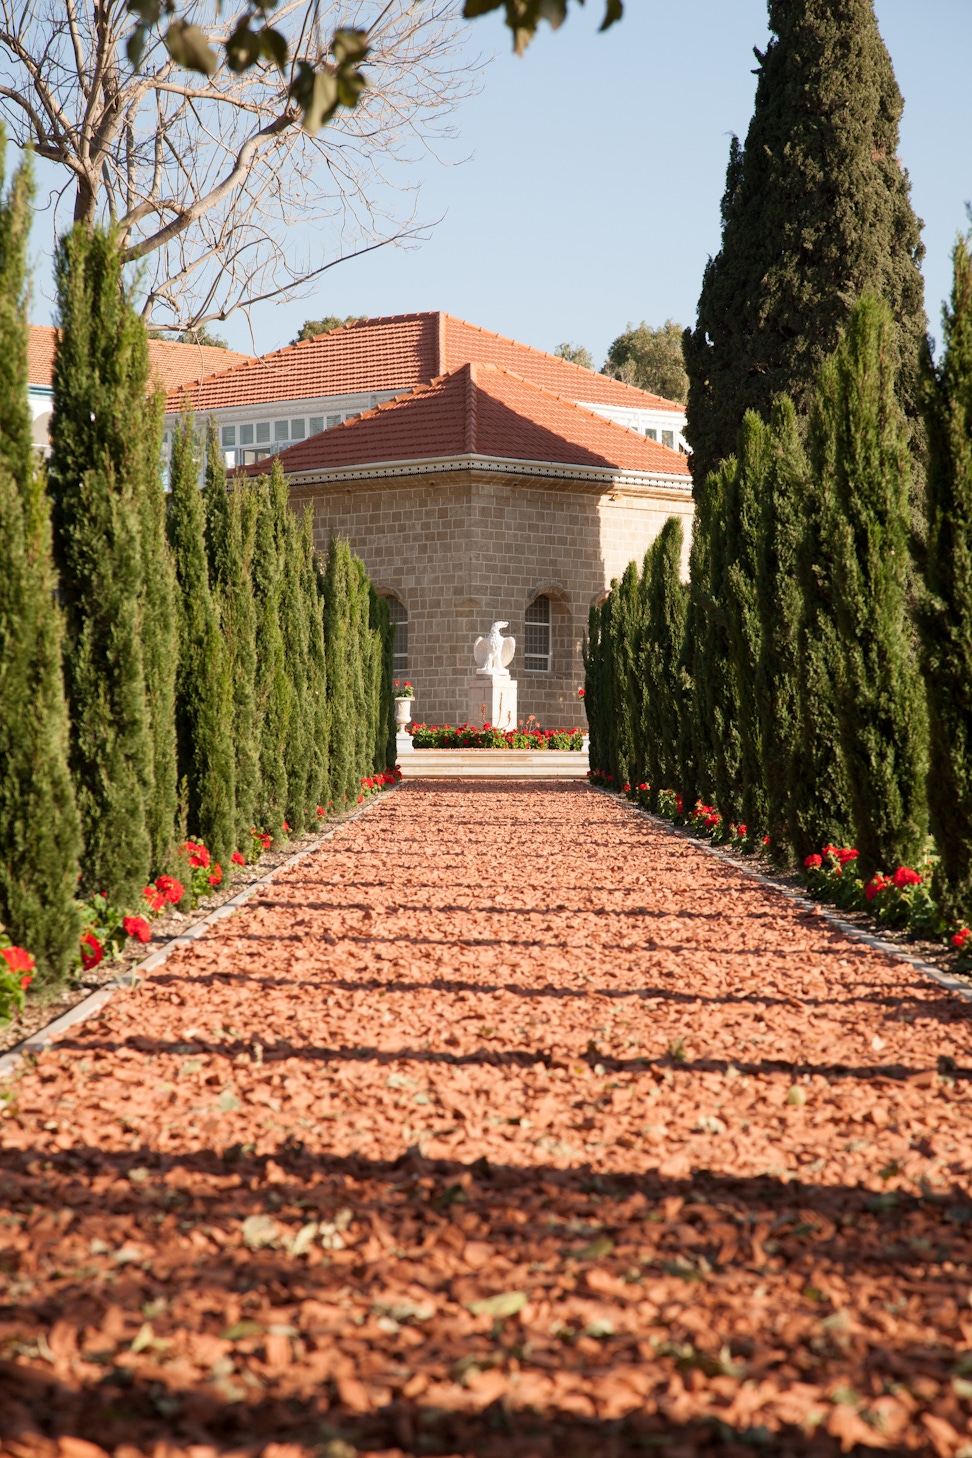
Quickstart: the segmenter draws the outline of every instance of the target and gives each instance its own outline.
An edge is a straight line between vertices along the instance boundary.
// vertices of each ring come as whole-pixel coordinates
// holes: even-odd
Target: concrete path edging
[[[295,853],[264,876],[257,879],[186,930],[173,937],[142,961],[134,965],[122,976],[91,993],[50,1023],[31,1034],[0,1057],[0,1079],[10,1076],[27,1057],[35,1056],[65,1031],[95,1015],[120,991],[136,987],[141,975],[153,971],[163,964],[174,951],[195,941],[213,926],[234,913],[262,888],[272,883],[278,875],[316,852],[335,835],[336,831],[366,813],[386,795],[386,790],[344,817],[311,845]],[[399,786],[386,787],[392,791]]]
[[[450,749],[414,749],[399,756],[398,765],[405,779],[453,778],[466,779],[586,779],[589,767],[589,755],[581,750],[551,750],[454,748]]]
[[[776,891],[803,909],[814,912],[847,936],[908,964],[949,990],[972,1002],[972,984],[949,975],[933,964],[904,950],[899,944],[891,943],[844,920],[824,903],[815,901],[804,892],[780,885],[777,880],[755,869],[740,864],[716,846],[686,830],[600,786],[592,785],[593,790],[623,804],[633,812],[675,836],[687,840],[726,865]]]

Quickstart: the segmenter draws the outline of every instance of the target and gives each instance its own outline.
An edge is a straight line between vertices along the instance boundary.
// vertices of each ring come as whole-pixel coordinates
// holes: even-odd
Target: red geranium
[[[951,937],[952,945],[961,950],[964,948],[966,942],[972,935],[972,930],[968,927],[963,927]]]
[[[80,938],[82,963],[84,969],[89,970],[98,965],[103,959],[104,953],[103,948],[92,931],[85,931]]]
[[[819,854],[812,854],[805,857],[804,865],[806,869],[816,869],[822,867],[822,856]]]
[[[151,930],[149,924],[143,916],[126,916],[123,920],[122,925],[127,934],[146,944],[151,938]]]
[[[209,884],[214,887],[218,886],[221,882],[223,878],[223,873],[220,863],[215,863],[212,872],[208,878]]]
[[[903,889],[905,886],[921,884],[923,878],[914,870],[905,866],[900,866],[894,873],[891,879],[892,884],[899,889]]]
[[[886,879],[879,871],[868,883],[863,890],[867,901],[871,903],[877,895],[893,883]]]
[[[156,890],[164,897],[165,901],[173,905],[178,903],[184,895],[184,887],[182,883],[167,874],[161,874],[156,878],[155,885]]]
[[[578,697],[582,698],[582,699],[586,697],[586,692],[583,687],[578,690]]]
[[[240,866],[245,866],[246,862],[245,857],[238,851],[234,851],[231,856],[231,863]]]
[[[14,973],[29,974],[33,973],[35,966],[35,960],[26,950],[18,946],[13,946],[5,948],[0,948],[0,953],[6,960],[10,971]]]

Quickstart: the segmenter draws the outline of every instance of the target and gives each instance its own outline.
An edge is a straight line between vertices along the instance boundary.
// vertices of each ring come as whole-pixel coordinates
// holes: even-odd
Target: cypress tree
[[[725,507],[726,559],[726,608],[729,644],[735,692],[735,715],[739,737],[739,814],[750,835],[763,831],[766,819],[766,806],[760,712],[757,685],[757,670],[762,648],[762,632],[757,595],[757,564],[760,550],[762,503],[769,486],[771,467],[771,430],[753,410],[745,415],[740,433],[738,468],[732,476]]]
[[[28,401],[27,250],[33,189],[29,156],[22,164],[5,199],[0,199],[0,919],[14,942],[34,955],[40,980],[54,982],[67,973],[77,946],[81,912],[74,899],[77,881],[80,827],[68,765],[68,724],[62,672],[62,622],[55,598],[56,581],[52,567],[49,508],[32,441]],[[3,186],[4,137],[0,130],[0,193]]]
[[[352,790],[354,803],[360,793],[360,780],[370,774],[374,740],[374,672],[373,649],[370,627],[369,581],[362,560],[352,553],[351,566],[351,638],[350,679],[352,714],[352,733],[354,748],[354,776]]]
[[[82,890],[106,893],[115,905],[134,905],[150,871],[152,856],[148,808],[153,790],[153,751],[141,645],[143,584],[141,478],[148,366],[145,330],[124,293],[119,252],[110,236],[78,226],[59,243],[56,259],[59,335],[54,364],[49,480],[53,504],[54,551],[65,618],[65,679],[71,727],[70,760],[85,846]]]
[[[277,506],[270,480],[260,477],[256,489],[258,505],[253,563],[253,579],[256,608],[256,697],[260,734],[260,770],[261,792],[258,804],[260,826],[276,838],[282,836],[287,797],[286,748],[292,701],[291,689],[287,678],[284,642],[281,624],[281,602],[284,569],[277,531]]]
[[[315,818],[318,805],[326,810],[329,798],[329,715],[327,663],[324,633],[324,579],[313,543],[313,509],[308,507],[300,524],[300,540],[302,548],[302,584],[308,628],[308,700],[310,720],[310,761],[308,777],[308,793],[311,816]]]
[[[834,392],[837,376],[831,371],[821,373],[810,407],[807,432],[809,474],[795,482],[798,521],[797,574],[801,597],[797,632],[796,729],[788,761],[786,796],[789,840],[799,862],[826,844],[847,845],[854,837],[849,786],[842,748],[837,700],[840,671],[840,647],[835,605],[837,567],[830,523],[837,510],[834,500],[836,439],[830,425],[839,409]]]
[[[931,826],[941,858],[939,893],[951,913],[966,917],[972,914],[972,259],[969,239],[959,239],[954,250],[951,308],[944,311],[944,356],[938,369],[928,363],[924,391],[929,448],[927,491],[928,532],[924,598],[919,616],[923,645],[923,662],[930,728],[930,770],[928,788]]]
[[[186,415],[175,430],[171,460],[168,526],[178,586],[179,660],[176,684],[176,728],[179,780],[185,787],[189,827],[208,847],[214,860],[226,865],[235,843],[234,756],[232,741],[232,691],[221,627],[210,589],[205,543],[203,498],[199,488],[200,463],[192,417]]]
[[[706,482],[698,502],[694,524],[691,566],[692,592],[696,606],[697,639],[693,665],[693,738],[696,745],[700,795],[713,800],[727,823],[740,820],[740,740],[734,668],[731,657],[727,605],[727,565],[726,513],[739,465],[732,456]]]
[[[758,61],[755,107],[744,148],[733,138],[722,206],[722,248],[706,267],[695,329],[685,332],[685,358],[689,379],[687,436],[694,450],[693,473],[699,485],[733,449],[744,412],[750,407],[768,419],[774,397],[786,391],[802,414],[807,408],[819,366],[837,344],[855,300],[867,289],[888,300],[900,328],[894,348],[899,365],[898,394],[910,423],[917,423],[919,369],[925,329],[922,299],[920,224],[910,205],[908,179],[898,159],[898,133],[903,104],[870,0],[768,0],[771,41]]]
[[[792,844],[790,830],[790,760],[798,744],[797,695],[800,676],[798,651],[802,598],[796,570],[801,526],[801,508],[808,491],[808,468],[793,401],[783,395],[774,404],[770,428],[768,473],[763,490],[756,565],[756,595],[761,628],[760,649],[756,667],[755,696],[758,707],[763,776],[766,793],[766,826],[770,836],[771,854],[782,863],[787,859]]]
[[[304,581],[304,547],[302,531],[288,504],[287,486],[276,459],[270,484],[277,524],[278,545],[283,567],[280,616],[284,648],[286,675],[290,690],[290,706],[284,750],[287,788],[286,817],[293,833],[301,834],[314,810],[309,802],[311,782],[313,745],[313,715],[310,694],[310,680],[308,603]]]
[[[643,706],[643,688],[640,659],[643,637],[643,598],[637,565],[633,560],[628,565],[619,583],[613,590],[615,601],[612,616],[612,628],[614,635],[614,672],[616,679],[616,696],[615,763],[612,769],[617,784],[640,782],[643,774],[643,751],[641,729],[644,717]]]
[[[684,707],[682,667],[688,591],[681,580],[683,529],[680,517],[671,517],[665,523],[646,557],[646,618],[644,634],[643,677],[645,688],[646,721],[643,733],[646,747],[646,775],[655,798],[660,789],[678,789],[680,780],[679,748]]]
[[[166,531],[166,497],[161,458],[165,393],[156,390],[146,402],[141,447],[141,462],[136,467],[141,485],[140,514],[142,562],[141,633],[147,706],[150,726],[153,784],[146,803],[147,826],[151,845],[153,874],[157,874],[169,864],[175,847],[178,800],[178,782],[175,716],[175,688],[179,646],[175,569]]]
[[[210,584],[219,615],[232,689],[232,735],[234,750],[235,846],[246,846],[257,818],[260,789],[260,726],[256,700],[256,609],[252,576],[259,500],[251,481],[240,477],[228,493],[223,459],[215,426],[211,421],[208,429],[205,486],[206,547]]]
[[[910,462],[905,424],[895,398],[894,324],[886,301],[865,295],[853,312],[845,340],[823,369],[823,421],[833,442],[833,509],[826,524],[834,563],[833,591],[839,650],[836,703],[861,870],[866,874],[916,860],[923,851],[927,825],[927,723],[924,696],[907,615]]]
[[[605,739],[603,723],[603,683],[601,625],[601,606],[593,603],[589,608],[587,632],[582,647],[585,676],[584,706],[588,725],[589,745],[589,762],[592,770],[602,771],[605,767]]]
[[[351,552],[346,540],[331,538],[325,572],[324,600],[325,648],[327,657],[329,712],[329,774],[330,796],[335,813],[341,813],[353,793],[352,804],[356,802],[355,757],[349,682],[351,647],[350,593],[351,589]]]
[[[379,662],[379,679],[377,693],[377,713],[376,738],[373,767],[377,773],[396,764],[396,732],[393,691],[394,672],[393,663],[394,637],[387,600],[383,598],[372,588],[370,598],[372,631],[377,635],[377,647]]]

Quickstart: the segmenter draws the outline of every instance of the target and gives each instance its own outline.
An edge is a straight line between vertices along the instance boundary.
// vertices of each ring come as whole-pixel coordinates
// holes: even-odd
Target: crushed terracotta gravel
[[[972,1032],[971,1005],[616,802],[577,784],[409,783],[90,1022],[73,1030],[6,1086],[0,1191],[0,1439],[13,1458],[352,1457],[353,1453],[548,1458],[866,1452],[972,1454]]]

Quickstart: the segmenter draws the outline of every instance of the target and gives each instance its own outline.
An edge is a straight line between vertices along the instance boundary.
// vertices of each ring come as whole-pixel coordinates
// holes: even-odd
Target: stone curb
[[[599,786],[591,785],[592,790],[624,805],[628,809],[669,833],[690,842],[732,869],[759,882],[790,900],[802,909],[811,911],[852,939],[859,941],[913,967],[946,989],[972,1002],[972,986],[967,982],[951,976],[932,964],[902,949],[900,945],[888,942],[843,920],[824,904],[813,900],[803,892],[782,886],[774,879],[752,868],[740,865],[716,846],[659,816]]]
[[[291,856],[267,874],[253,882],[185,931],[172,938],[142,961],[132,966],[121,978],[96,990],[49,1024],[29,1036],[0,1057],[0,1079],[9,1077],[26,1057],[38,1054],[62,1033],[100,1011],[118,991],[136,987],[141,974],[152,972],[163,964],[174,951],[195,941],[220,921],[231,915],[264,887],[272,883],[278,875],[316,852],[335,835],[336,831],[371,810],[388,792],[384,792],[348,814],[315,842]],[[394,785],[387,788],[393,791],[400,786]]]

